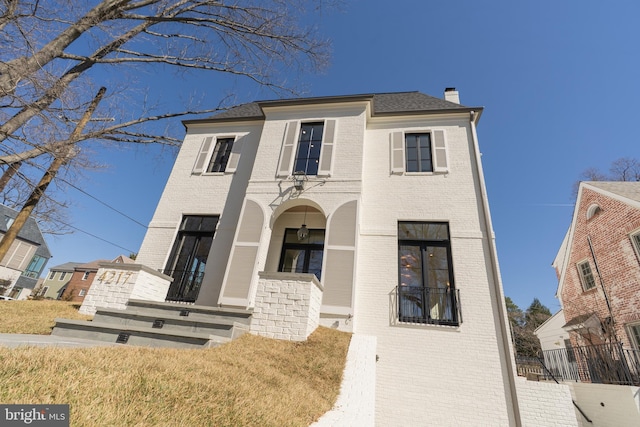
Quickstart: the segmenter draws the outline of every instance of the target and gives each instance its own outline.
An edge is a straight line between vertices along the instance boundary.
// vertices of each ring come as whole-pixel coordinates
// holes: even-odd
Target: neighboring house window
[[[639,258],[640,258],[640,230],[638,230],[630,235],[631,240],[635,251]]]
[[[595,216],[595,215],[601,211],[601,208],[596,204],[591,204],[587,210],[586,215],[586,219],[589,220]]]
[[[86,289],[80,289],[78,296],[83,297],[81,296],[85,296],[86,292]]]
[[[194,302],[199,292],[218,220],[219,216],[207,216],[185,215],[182,221],[168,261],[164,273],[174,279],[170,286],[167,296],[167,300]]]
[[[633,346],[637,349],[640,350],[640,322],[639,324],[629,325],[628,328],[629,334],[631,335],[632,341]]]
[[[298,141],[298,145],[295,159],[293,172],[305,172],[306,175],[317,175],[318,173],[324,126],[324,122],[316,122],[314,123],[302,123],[301,126]]]
[[[447,150],[444,130],[433,130],[421,132],[391,132],[391,172],[395,174],[412,173],[419,172],[423,173],[430,172],[448,172],[448,163]]]
[[[53,280],[55,276],[56,272],[55,271],[51,271],[48,279],[51,280]]]
[[[87,280],[89,276],[90,272],[89,271],[85,271],[87,272],[84,272],[82,279],[83,280]]]
[[[47,292],[49,288],[50,287],[47,286],[43,287],[39,294],[40,296],[44,296]]]
[[[29,264],[25,270],[21,275],[33,278],[37,278],[39,277],[46,262],[46,258],[36,255],[34,255]]]
[[[283,272],[308,273],[315,274],[318,279],[320,279],[322,266],[324,247],[325,230],[321,229],[310,229],[307,237],[303,240],[299,240],[297,233],[298,229],[288,229],[285,230],[285,236],[282,249],[278,271]]]
[[[67,273],[65,272],[61,272],[60,275],[59,280],[61,281],[65,279]]]
[[[208,166],[205,172],[224,172],[226,168],[228,161],[230,155],[231,155],[234,139],[235,138],[219,138],[216,143],[215,148]]]
[[[398,222],[398,251],[399,273],[398,300],[398,319],[403,322],[459,325],[458,308],[454,284],[449,229],[448,223],[440,222]]]
[[[596,285],[594,276],[592,271],[590,265],[589,261],[584,261],[577,264],[578,271],[583,288],[585,291],[594,288]]]

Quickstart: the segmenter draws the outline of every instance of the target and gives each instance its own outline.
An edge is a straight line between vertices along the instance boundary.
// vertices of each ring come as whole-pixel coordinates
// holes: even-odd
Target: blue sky
[[[440,98],[445,87],[457,87],[463,105],[485,107],[478,132],[505,293],[524,309],[537,297],[554,312],[560,307],[554,297],[557,281],[551,265],[573,214],[571,187],[585,168],[596,167],[606,171],[612,161],[621,157],[639,157],[636,138],[637,114],[633,105],[640,92],[638,45],[640,38],[640,3],[632,1],[601,2],[592,0],[518,2],[508,1],[405,1],[351,0],[338,11],[321,10],[316,17],[321,33],[333,41],[331,65],[320,75],[308,74],[302,80],[309,96],[317,96],[417,90]],[[87,179],[75,185],[146,225],[150,220],[172,166],[173,153],[158,148],[100,149],[96,149],[96,159],[110,168],[87,174]],[[121,248],[81,233],[48,239],[54,257],[48,267],[70,261],[87,262],[96,259],[107,259],[139,250],[146,229],[70,188],[67,195],[76,202],[71,215],[72,225],[116,244]],[[182,77],[171,74],[153,73],[138,76],[140,85],[150,84],[149,96],[156,95],[168,105],[175,99],[195,96],[215,105],[224,94],[235,93],[239,102],[274,98],[271,94],[241,80],[222,77]]]

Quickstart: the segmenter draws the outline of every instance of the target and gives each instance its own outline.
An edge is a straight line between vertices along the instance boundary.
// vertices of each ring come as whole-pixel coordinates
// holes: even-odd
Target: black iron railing
[[[622,343],[609,343],[597,345],[574,347],[543,351],[541,360],[550,374],[557,379],[596,383],[640,386],[640,351],[633,349],[624,349]]]
[[[199,293],[202,283],[204,275],[204,272],[185,270],[165,270],[163,274],[173,277],[173,281],[170,286],[166,299],[168,301],[195,302]]]
[[[456,326],[463,322],[460,307],[459,294],[459,290],[448,288],[437,288],[410,286],[398,286],[395,290],[395,302],[391,303],[397,307],[397,312],[393,313],[394,317],[400,322],[411,323],[421,323]]]

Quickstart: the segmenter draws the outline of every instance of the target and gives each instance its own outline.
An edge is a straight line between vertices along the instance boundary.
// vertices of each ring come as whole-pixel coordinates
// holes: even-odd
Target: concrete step
[[[139,346],[185,348],[199,348],[214,347],[230,341],[231,338],[205,333],[180,330],[160,329],[143,326],[125,325],[101,322],[64,319],[55,319],[56,324],[51,335],[66,337],[70,337],[117,343],[126,338],[123,344]]]
[[[136,310],[140,313],[143,309],[147,314],[161,318],[178,317],[188,318],[192,320],[208,320],[221,318],[228,319],[232,319],[237,322],[249,325],[251,320],[252,310],[234,308],[201,306],[201,305],[166,302],[155,302],[140,300],[130,300],[127,305],[127,309]]]
[[[125,310],[101,308],[94,314],[93,322],[115,325],[142,327],[150,327],[154,329],[210,334],[233,339],[247,332],[249,328],[247,324],[236,321],[235,317],[228,317],[217,315],[206,316],[202,315],[194,316],[180,316],[167,310],[152,310],[145,308],[135,309],[130,306]]]

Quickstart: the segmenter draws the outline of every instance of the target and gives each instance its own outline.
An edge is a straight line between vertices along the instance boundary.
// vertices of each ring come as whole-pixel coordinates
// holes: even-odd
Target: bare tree
[[[634,158],[622,157],[612,162],[610,166],[608,174],[602,172],[598,169],[594,167],[590,167],[586,169],[581,173],[579,181],[576,181],[573,186],[572,191],[573,198],[577,197],[580,181],[640,181],[640,161]]]
[[[124,99],[126,92],[111,90],[111,109],[104,107],[95,113],[108,121],[93,120],[81,135],[70,139],[71,132],[99,86],[106,85],[94,71],[102,68],[108,70],[111,77],[127,69],[133,73],[153,67],[162,73],[171,68],[189,73],[227,74],[241,77],[281,94],[292,90],[284,76],[296,71],[316,71],[326,63],[328,56],[328,43],[318,37],[314,29],[301,26],[301,22],[313,22],[307,15],[323,0],[288,1],[284,0],[237,0],[230,2],[212,0],[0,0],[0,166],[27,160],[42,170],[53,153],[61,149],[61,144],[76,144],[94,142],[180,145],[180,138],[153,123],[163,120],[193,114],[210,113],[224,107],[222,103],[204,108],[187,106],[171,111],[152,109],[141,99]],[[119,112],[112,107],[124,104],[127,108]]]

